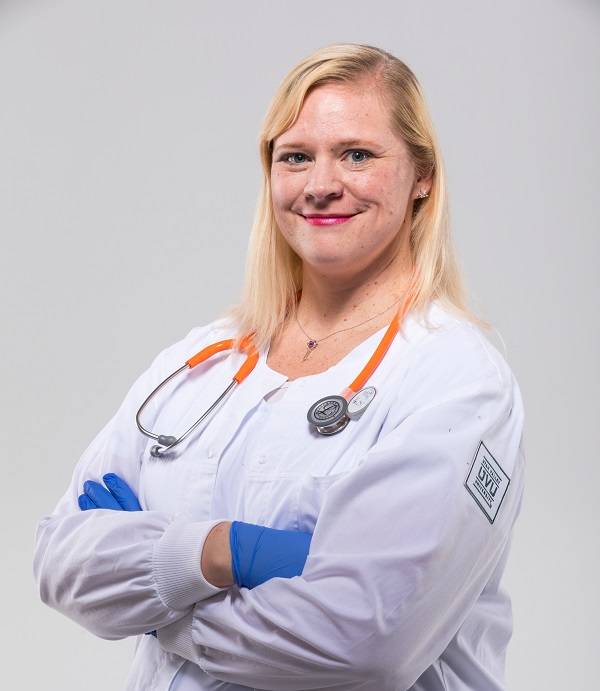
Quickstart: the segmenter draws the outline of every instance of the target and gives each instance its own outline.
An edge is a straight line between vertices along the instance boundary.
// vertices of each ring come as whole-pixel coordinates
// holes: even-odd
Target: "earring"
[[[427,193],[422,190],[420,190],[416,198],[419,199],[425,198],[429,196],[428,193]]]

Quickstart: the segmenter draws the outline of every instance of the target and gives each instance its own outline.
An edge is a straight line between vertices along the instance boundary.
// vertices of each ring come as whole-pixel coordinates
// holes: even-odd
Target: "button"
[[[208,459],[209,458],[213,458],[215,455],[215,451],[213,447],[210,447],[207,452]]]
[[[265,456],[260,456],[258,460],[259,464],[262,464],[266,463],[267,459]]]

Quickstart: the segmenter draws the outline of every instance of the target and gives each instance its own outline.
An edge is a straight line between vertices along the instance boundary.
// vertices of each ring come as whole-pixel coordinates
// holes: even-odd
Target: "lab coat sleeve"
[[[519,390],[510,370],[501,373],[493,364],[482,370],[451,361],[432,391],[444,393],[432,398],[428,389],[427,359],[402,385],[397,409],[390,411],[392,426],[367,453],[360,465],[328,488],[316,525],[303,575],[289,579],[276,578],[251,590],[233,588],[199,604],[182,619],[157,633],[163,648],[187,658],[218,679],[263,689],[358,688],[362,679],[368,688],[409,689],[446,648],[484,588],[507,545],[522,500],[524,460],[521,448],[523,413]],[[463,485],[481,440],[511,479],[493,524]],[[421,402],[412,408],[402,407],[402,398]]]
[[[69,487],[51,515],[44,517],[38,525],[35,539],[34,574],[42,600],[100,637],[114,639],[144,633],[172,622],[183,616],[196,601],[222,591],[204,579],[200,569],[200,558],[205,536],[218,521],[190,523],[158,511],[116,511],[101,509],[80,511],[77,500],[86,480],[102,481],[102,474],[113,472],[121,476],[138,495],[140,458],[147,441],[136,427],[135,415],[141,403],[160,381],[189,357],[190,342],[198,342],[207,326],[189,333],[187,338],[162,352],[134,384],[116,413],[87,448],[75,468]],[[146,419],[152,419],[153,409],[149,405]]]

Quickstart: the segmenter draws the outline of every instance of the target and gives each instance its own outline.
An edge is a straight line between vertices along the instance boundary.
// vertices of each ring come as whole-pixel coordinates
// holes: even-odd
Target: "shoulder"
[[[226,317],[220,317],[208,323],[192,327],[185,336],[171,344],[158,353],[152,364],[151,369],[166,372],[184,364],[190,358],[207,346],[218,341],[234,337],[235,331],[233,323]]]
[[[486,337],[481,329],[472,322],[451,312],[435,300],[420,317],[413,317],[407,325],[406,331],[408,368],[404,383],[411,391],[411,395],[417,404],[431,404],[470,392],[486,392],[489,396],[520,398],[520,392],[512,370],[502,355]]]
[[[193,327],[188,333],[183,340],[187,347],[204,347],[209,344],[216,341],[235,337],[236,332],[234,323],[229,317],[220,317],[206,324]]]
[[[479,326],[467,319],[450,312],[436,301],[432,303],[422,316],[415,318],[408,338],[411,361],[414,365],[421,363],[433,368],[437,374],[450,369],[458,369],[457,374],[477,376],[495,376],[499,382],[505,382],[513,376],[510,367],[502,355],[487,338]]]

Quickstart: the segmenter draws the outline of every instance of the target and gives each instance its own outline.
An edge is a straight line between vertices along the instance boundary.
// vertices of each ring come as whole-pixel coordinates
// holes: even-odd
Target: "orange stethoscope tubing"
[[[152,447],[150,452],[153,457],[159,457],[186,439],[231,393],[235,387],[242,383],[255,368],[259,358],[259,354],[253,342],[251,333],[241,339],[238,350],[246,354],[246,359],[223,392],[205,412],[179,437],[157,434],[145,428],[141,422],[141,414],[152,399],[165,385],[182,372],[195,367],[220,352],[232,349],[236,339],[228,339],[216,342],[206,347],[190,358],[184,364],[165,379],[149,394],[140,407],[136,415],[136,424],[141,433],[159,443]],[[393,318],[376,349],[357,377],[353,381],[342,393],[342,397],[347,400],[360,391],[384,358],[414,300],[415,294],[415,273],[413,273],[407,292],[400,308]]]
[[[416,277],[416,272],[413,272],[405,297],[399,309],[393,318],[389,326],[374,352],[364,367],[359,374],[350,385],[343,391],[342,396],[348,400],[356,393],[361,390],[380,364],[384,358],[395,337],[400,329],[405,317],[413,303],[416,295],[416,289],[415,285]]]
[[[176,370],[159,384],[148,396],[140,407],[136,415],[136,423],[139,430],[146,436],[159,442],[152,447],[150,452],[153,457],[158,457],[182,442],[205,420],[254,369],[260,356],[249,334],[240,341],[239,350],[246,353],[246,359],[233,377],[231,382],[210,407],[179,437],[167,435],[159,435],[145,428],[141,422],[141,414],[152,399],[165,385],[182,372],[195,367],[219,352],[232,349],[235,343],[235,339],[227,339],[211,344],[186,361],[184,365]]]

